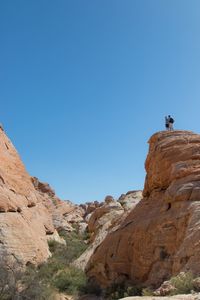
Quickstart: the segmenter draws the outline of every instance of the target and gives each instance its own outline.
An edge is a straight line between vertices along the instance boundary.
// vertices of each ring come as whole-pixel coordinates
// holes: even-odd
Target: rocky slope
[[[23,265],[31,263],[37,264],[46,260],[50,254],[47,241],[50,238],[62,242],[57,233],[57,229],[72,230],[71,223],[67,220],[68,215],[77,211],[77,207],[68,202],[60,201],[48,184],[39,182],[37,178],[31,178],[27,172],[17,152],[11,142],[6,135],[2,128],[0,128],[0,255],[9,261],[16,260]]]
[[[90,236],[91,245],[86,253],[79,260],[78,265],[85,266],[93,252],[113,227],[122,220],[130,209],[141,197],[141,192],[130,192],[120,197],[119,201],[114,201],[113,197],[107,197],[104,203],[93,202],[78,206],[73,204],[69,201],[63,201],[58,198],[52,188],[46,183],[41,182],[35,177],[31,177],[27,172],[16,150],[2,128],[0,128],[0,228],[0,253],[9,261],[16,260],[23,265],[31,263],[36,264],[40,263],[46,260],[50,254],[48,246],[48,240],[55,240],[62,243],[65,242],[58,236],[58,231],[71,231],[75,228],[83,232],[88,229]]]
[[[99,283],[103,287],[109,286],[114,283],[129,281],[133,284],[141,283],[148,285],[158,286],[165,280],[181,271],[186,271],[191,270],[194,274],[198,274],[200,269],[200,220],[200,135],[187,131],[175,131],[171,132],[159,132],[152,136],[149,141],[149,151],[145,165],[147,173],[143,195],[143,199],[139,202],[122,223],[114,232],[109,233],[103,241],[96,249],[86,267],[88,276]]]
[[[102,242],[109,233],[115,231],[120,225],[129,213],[142,198],[142,191],[131,191],[126,194],[122,194],[117,201],[111,196],[107,196],[104,201],[104,202],[96,206],[94,210],[86,216],[85,220],[86,220],[88,225],[87,229],[90,237],[89,242],[89,246],[85,252],[76,260],[74,264],[78,267],[84,270],[91,256],[92,256],[96,249]]]

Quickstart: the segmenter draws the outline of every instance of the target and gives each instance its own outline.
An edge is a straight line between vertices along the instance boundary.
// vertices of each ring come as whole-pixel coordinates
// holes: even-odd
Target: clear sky
[[[40,0],[0,0],[0,120],[3,124],[8,135],[16,147],[30,174],[50,183],[62,199],[68,199],[77,203],[95,200],[103,200],[108,193],[116,197],[130,190],[143,188],[145,174],[144,163],[148,149],[147,141],[153,133],[164,129],[163,119],[166,114],[174,115],[176,128],[200,132],[200,0]]]

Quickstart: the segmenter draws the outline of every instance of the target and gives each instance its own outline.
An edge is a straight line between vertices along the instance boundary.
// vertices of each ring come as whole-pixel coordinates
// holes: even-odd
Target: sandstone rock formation
[[[112,196],[107,196],[105,199],[105,204],[95,210],[88,221],[88,230],[91,234],[91,238],[93,241],[101,229],[102,233],[107,232],[107,229],[114,225],[119,218],[123,213],[124,211],[120,203],[114,200]]]
[[[85,204],[81,204],[80,206],[85,212],[84,217],[85,217],[89,215],[94,211],[95,211],[95,209],[103,205],[102,201],[100,204],[98,201],[93,201],[95,202],[86,202]]]
[[[63,201],[58,198],[55,194],[54,190],[50,187],[48,183],[44,183],[39,181],[37,177],[32,177],[31,179],[34,186],[42,200],[43,205],[46,207],[52,219],[52,221],[54,226],[58,231],[63,230],[68,231],[72,231],[74,230],[72,225],[83,221],[83,217],[84,211],[77,205],[72,204],[70,201]]]
[[[120,203],[116,202],[111,196],[105,198],[105,204],[95,209],[88,220],[88,231],[90,235],[90,245],[84,253],[76,260],[75,265],[80,268],[84,270],[87,263],[91,256],[94,252],[95,250],[104,239],[108,233],[109,229],[111,230],[111,229],[119,218],[124,212],[124,211]]]
[[[101,286],[105,287],[117,282],[129,281],[134,284],[141,283],[158,287],[163,281],[180,272],[191,270],[194,274],[198,274],[200,269],[200,196],[200,135],[187,131],[174,131],[172,132],[160,132],[152,136],[149,141],[149,153],[147,157],[145,165],[147,173],[143,195],[144,198],[139,202],[124,221],[119,228],[109,234],[94,252],[87,266],[87,273],[90,278],[98,282]]]
[[[17,152],[11,142],[7,137],[2,128],[0,128],[0,216],[0,255],[3,256],[7,255],[8,260],[16,260],[23,265],[30,263],[38,264],[46,260],[50,254],[47,241],[49,237],[63,242],[59,237],[56,231],[56,227],[55,215],[59,215],[60,220],[64,214],[67,214],[74,209],[69,204],[62,201],[57,198],[53,190],[46,184],[41,183],[35,178],[31,178],[27,172]]]
[[[86,216],[86,220],[88,224],[88,232],[90,236],[90,244],[86,251],[76,260],[75,265],[80,268],[84,270],[90,258],[93,254],[96,249],[102,242],[108,234],[108,233],[116,230],[120,225],[127,215],[128,212],[135,207],[136,203],[140,201],[142,197],[142,191],[133,191],[126,194],[121,195],[117,202],[112,196],[107,196],[102,204],[98,204],[97,202],[93,205],[88,205],[89,208],[94,207],[96,208],[90,213]],[[90,212],[91,211],[87,209],[86,212]]]
[[[138,190],[134,191],[130,191],[125,194],[123,194],[119,197],[118,201],[122,206],[125,211],[130,212],[139,202],[142,198],[142,191]]]

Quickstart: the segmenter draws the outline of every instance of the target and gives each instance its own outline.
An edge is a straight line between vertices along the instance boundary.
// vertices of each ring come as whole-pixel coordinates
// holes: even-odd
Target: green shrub
[[[117,300],[120,298],[122,298],[130,296],[141,296],[142,292],[142,288],[139,286],[135,285],[128,286],[130,285],[120,284],[113,284],[112,286],[108,288],[104,291],[105,293],[105,298],[108,300]]]
[[[37,272],[37,276],[42,280],[46,282],[47,282],[51,281],[54,276],[58,271],[63,269],[65,266],[65,264],[63,264],[59,261],[52,257],[45,263],[41,264],[38,268],[36,272]]]
[[[66,248],[65,259],[67,259],[67,262],[71,262],[79,257],[87,248],[88,247],[84,239],[84,235],[80,234],[79,233],[75,231],[68,233],[64,231],[60,231],[59,234],[62,238],[63,237],[66,242]]]
[[[86,229],[82,234],[82,238],[84,241],[88,241],[89,240],[91,236],[90,232]]]
[[[49,240],[48,243],[49,249],[51,253],[54,253],[56,250],[58,246],[58,242],[57,242],[54,240]]]
[[[15,299],[25,300],[30,299],[44,300],[48,299],[49,300],[53,300],[54,298],[54,291],[52,287],[48,285],[47,285],[43,282],[42,282],[35,276],[30,282],[29,280],[29,285],[26,281],[25,285],[26,287],[20,292],[19,296],[20,297]]]
[[[150,288],[146,287],[148,288],[143,288],[142,291],[142,296],[153,296],[153,292]]]
[[[84,237],[76,232],[70,233],[63,233],[66,241],[66,245],[61,244],[53,240],[48,242],[50,251],[51,251],[52,255],[46,262],[41,264],[37,267],[30,265],[27,267],[25,272],[18,272],[18,268],[14,266],[10,269],[6,267],[6,261],[0,260],[0,300],[25,300],[29,299],[38,300],[49,300],[54,299],[54,295],[57,290],[61,291],[65,291],[70,294],[75,295],[82,293],[86,286],[86,275],[80,270],[70,266],[71,262],[75,259],[86,249],[87,245],[85,244]],[[20,292],[18,289],[19,285],[21,287]]]
[[[170,283],[176,288],[176,291],[172,292],[172,294],[187,294],[191,292],[194,288],[193,279],[193,274],[191,272],[185,273],[184,274],[183,272],[178,275],[170,279]]]
[[[98,296],[100,296],[102,292],[102,290],[100,286],[97,284],[99,283],[89,280],[88,279],[85,285],[82,290],[81,290],[83,294],[92,294]]]
[[[53,283],[56,288],[61,292],[66,292],[70,294],[77,294],[84,289],[84,288],[86,284],[86,277],[83,271],[73,267],[68,267],[66,270],[62,271],[56,275],[54,280]]]
[[[61,244],[53,240],[48,242],[49,248],[52,254],[52,255],[46,262],[41,264],[37,267],[32,265],[27,267],[26,271],[21,279],[21,282],[24,287],[23,291],[20,294],[21,299],[38,299],[36,300],[50,299],[53,297],[55,290],[63,291],[72,294],[80,294],[86,285],[86,277],[84,273],[80,270],[70,266],[70,263],[75,259],[86,249],[86,245],[81,236],[78,233],[74,232],[72,233],[62,233],[66,241],[66,245]]]
[[[39,274],[38,270],[35,266],[31,265],[30,266],[29,265],[24,273],[21,272],[21,276],[17,279],[15,292],[11,298],[7,298],[10,300],[24,300],[31,299],[44,300],[49,299],[49,300],[53,299],[52,297],[53,293],[53,289],[48,285],[46,284],[45,280],[41,280],[41,278],[37,275]],[[21,288],[20,291],[18,290],[18,286],[22,287]],[[2,300],[1,296],[0,299]]]

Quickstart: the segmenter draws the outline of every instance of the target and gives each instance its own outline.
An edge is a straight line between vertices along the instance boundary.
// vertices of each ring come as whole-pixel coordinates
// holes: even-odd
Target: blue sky
[[[163,119],[166,114],[174,115],[176,128],[200,132],[199,112],[200,106],[200,2],[196,0],[72,0],[0,0],[0,120],[3,124],[8,135],[14,143],[30,174],[50,183],[62,199],[69,199],[77,203],[95,200],[103,200],[107,193],[117,197],[129,190],[142,189],[145,175],[144,163],[148,149],[147,141],[153,133],[164,129]]]

